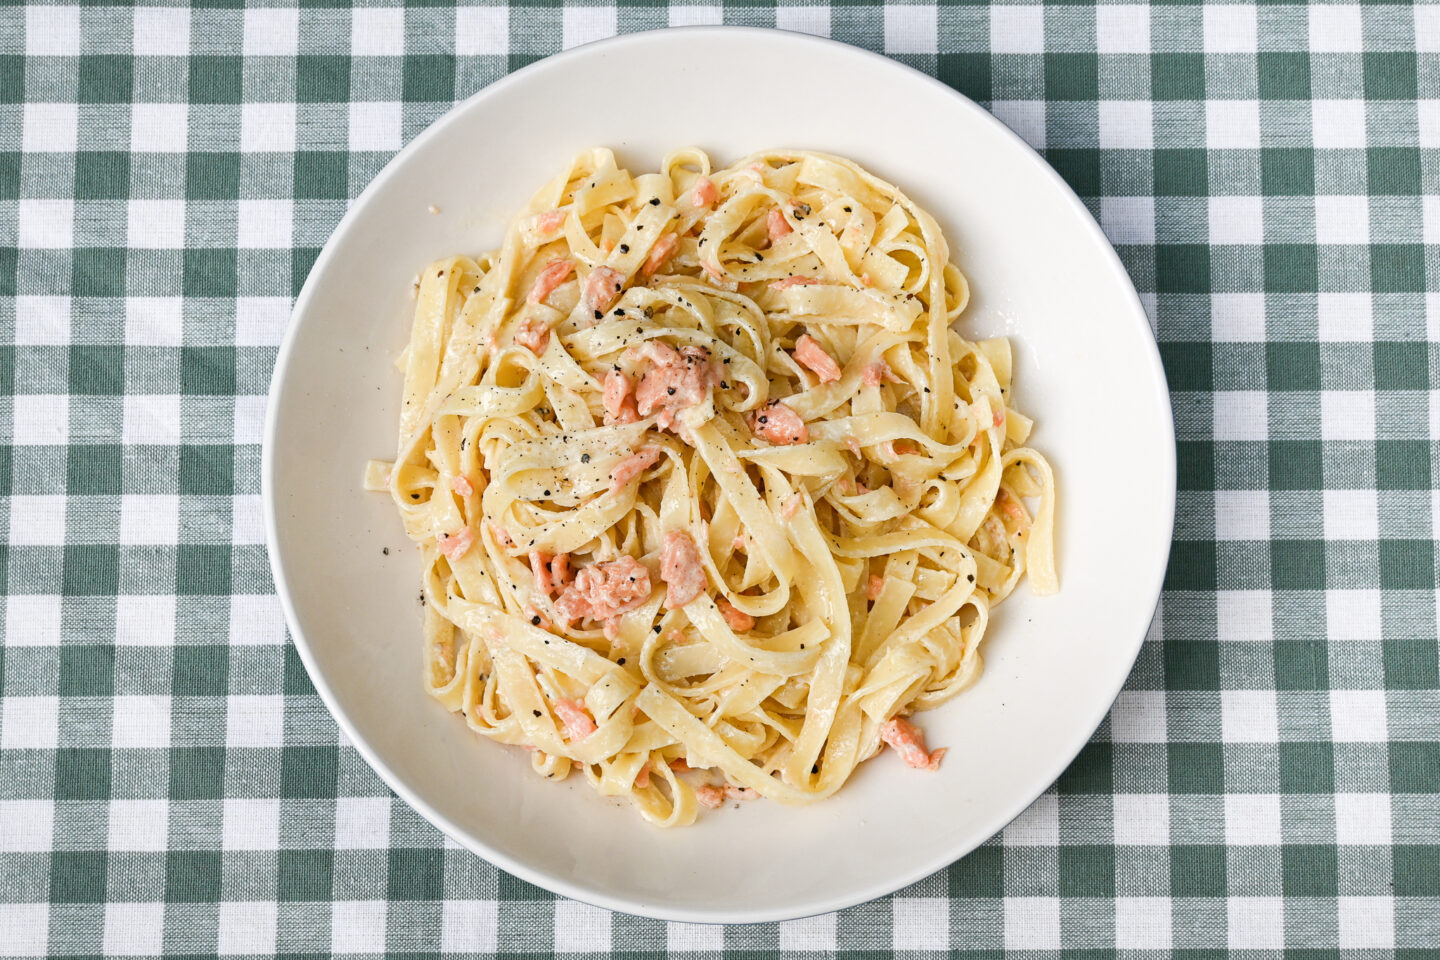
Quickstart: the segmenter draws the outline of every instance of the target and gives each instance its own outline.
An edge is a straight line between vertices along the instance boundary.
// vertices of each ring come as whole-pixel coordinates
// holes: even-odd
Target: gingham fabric
[[[1387,5],[852,3],[821,5],[631,3],[256,7],[211,0],[191,6],[4,6],[0,15],[0,573],[5,592],[0,667],[0,955],[307,954],[735,956],[1180,955],[1436,956],[1440,945],[1440,727],[1434,534],[1440,277],[1440,8]],[[1118,248],[1152,316],[1169,377],[1180,445],[1177,537],[1161,609],[1125,692],[1079,760],[1026,814],[968,858],[893,897],[811,920],[730,929],[639,920],[552,897],[452,845],[390,794],[336,730],[288,642],[265,562],[257,479],[264,392],[292,299],[346,204],[400,147],[458,100],[536,58],[621,31],[720,21],[823,33],[915,65],[981,102],[1038,148],[1085,200]]]

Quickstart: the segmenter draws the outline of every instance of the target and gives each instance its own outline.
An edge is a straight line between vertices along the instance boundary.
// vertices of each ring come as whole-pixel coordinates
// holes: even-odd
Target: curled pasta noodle
[[[581,153],[531,200],[494,253],[441,259],[420,274],[410,341],[399,362],[404,378],[396,460],[367,465],[366,487],[388,491],[422,558],[426,689],[483,737],[527,749],[540,777],[582,776],[601,795],[626,797],[644,818],[663,826],[692,823],[699,808],[757,796],[799,805],[834,794],[860,763],[888,744],[913,766],[933,769],[940,761],[907,718],[956,696],[982,673],[981,643],[993,611],[1026,575],[1035,594],[1058,590],[1053,543],[1055,484],[1050,465],[1028,444],[1032,422],[1010,405],[1012,358],[1007,340],[966,341],[953,327],[970,294],[934,219],[897,189],[843,158],[798,151],[761,152],[720,170],[697,148],[671,153],[656,173],[632,175],[600,148]]]

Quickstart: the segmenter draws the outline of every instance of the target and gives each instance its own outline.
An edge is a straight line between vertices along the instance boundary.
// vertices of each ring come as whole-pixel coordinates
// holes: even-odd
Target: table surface
[[[640,954],[664,956],[986,953],[1331,950],[1314,956],[1429,956],[1440,941],[1440,727],[1434,535],[1440,278],[1440,8],[1385,5],[859,3],[691,5],[648,3],[253,7],[211,0],[191,6],[8,6],[0,10],[0,572],[5,597],[0,666],[0,954]],[[889,898],[813,920],[727,929],[645,921],[554,898],[459,849],[393,797],[337,731],[289,644],[266,564],[258,489],[263,398],[293,296],[344,209],[394,152],[457,101],[536,58],[617,32],[721,21],[829,34],[927,71],[985,105],[1044,154],[1083,198],[1121,253],[1155,326],[1172,390],[1180,463],[1176,540],[1161,608],[1125,692],[1077,762],[1025,815],[965,860]]]

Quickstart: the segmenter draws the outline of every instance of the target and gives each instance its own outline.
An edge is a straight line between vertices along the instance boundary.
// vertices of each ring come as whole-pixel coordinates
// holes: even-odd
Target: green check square
[[[211,249],[187,248],[183,251],[182,272],[182,289],[185,296],[198,297],[233,298],[236,294],[238,286],[237,253],[235,249]]]
[[[1265,346],[1266,384],[1271,390],[1304,391],[1318,390],[1322,387],[1320,345],[1313,342],[1280,342],[1270,341]],[[1266,246],[1268,271],[1268,253],[1271,248]]]
[[[290,295],[294,297],[298,296],[322,248],[318,247],[297,246],[291,249],[291,274]]]
[[[1162,646],[1167,690],[1214,690],[1220,688],[1220,667],[1219,646],[1217,642],[1194,639],[1168,640]]]
[[[1226,847],[1216,844],[1176,844],[1170,848],[1170,894],[1175,897],[1225,897],[1227,890],[1227,872]]]
[[[345,199],[348,195],[348,155],[339,151],[299,151],[294,156],[294,194],[297,199]]]
[[[0,245],[0,296],[14,296],[17,291],[18,248],[14,246]]]
[[[1311,244],[1272,244],[1264,245],[1263,260],[1265,290],[1270,293],[1315,292],[1318,288],[1318,268],[1316,247]]]
[[[1307,490],[1324,489],[1323,444],[1319,441],[1297,440],[1293,441],[1272,441],[1269,445],[1269,464],[1270,486],[1272,490]]]
[[[194,151],[186,154],[186,198],[190,200],[235,200],[239,195],[240,173],[240,154],[232,152],[202,152]]]
[[[1288,897],[1335,897],[1338,893],[1338,870],[1336,846],[1320,844],[1288,844],[1281,847],[1282,883],[1283,894]]]
[[[1160,101],[1193,100],[1203,101],[1206,95],[1204,55],[1199,53],[1158,53],[1151,56],[1151,84],[1153,100]]]
[[[1114,791],[1114,759],[1113,744],[1105,742],[1092,741],[1084,747],[1057,781],[1057,789],[1064,794],[1108,794]]]
[[[1047,161],[1062,177],[1076,194],[1082,197],[1092,197],[1099,196],[1101,192],[1101,174],[1100,151],[1095,149],[1055,148],[1046,150],[1045,155]]]
[[[0,152],[0,201],[11,201],[19,199],[19,187],[22,155],[18,152]]]
[[[952,88],[973,100],[987,102],[992,99],[992,56],[987,52],[971,53],[939,53],[937,63],[937,77]]]
[[[168,792],[171,800],[211,800],[221,798],[224,794],[225,768],[225,747],[175,747],[169,752],[170,766],[170,779]]]
[[[179,491],[180,495],[231,495],[236,492],[233,449],[229,445],[215,444],[200,445],[186,444],[179,448]]]
[[[72,495],[116,495],[122,493],[123,465],[123,448],[117,444],[93,444],[89,445],[73,445],[68,449],[67,465],[66,492]]]
[[[1437,645],[1433,639],[1388,639],[1383,641],[1383,657],[1384,681],[1386,689],[1428,690],[1440,687],[1440,658],[1437,654]]]
[[[1208,191],[1208,157],[1203,149],[1185,149],[1165,148],[1154,151],[1153,159],[1154,192],[1158,196],[1205,196]]]
[[[1376,475],[1377,487],[1382,490],[1428,490],[1431,486],[1431,445],[1430,441],[1408,440],[1381,440],[1376,442]]]
[[[183,347],[181,353],[181,388],[184,395],[212,395],[229,396],[235,394],[236,380],[236,349],[232,347]]]
[[[1413,51],[1377,52],[1363,52],[1364,96],[1369,100],[1414,100],[1417,96],[1417,58]]]
[[[118,560],[118,546],[113,544],[68,544],[63,547],[62,589],[65,596],[82,596],[86,595],[113,596],[118,592],[119,577]]]
[[[1258,90],[1260,98],[1266,100],[1308,100],[1311,95],[1310,55],[1306,52],[1290,52],[1262,51],[1257,55],[1257,68]]]
[[[455,62],[453,56],[443,55],[418,54],[406,56],[403,63],[402,97],[407,102],[435,102],[450,103],[454,98]]]
[[[130,197],[130,153],[121,151],[96,151],[76,153],[75,199],[122,199]]]
[[[0,58],[0,103],[12,104],[25,102],[25,56],[17,54],[2,54]]]
[[[72,264],[71,291],[76,296],[109,297],[121,297],[125,295],[126,281],[126,250],[122,248],[77,248],[73,253]]]
[[[283,659],[283,691],[286,695],[299,696],[313,696],[316,692],[305,668],[293,644],[287,642],[284,648]]]
[[[1169,590],[1214,590],[1217,586],[1216,546],[1214,541],[1187,541],[1175,540],[1171,545],[1169,561],[1164,580],[1165,588]]]
[[[1417,589],[1430,590],[1435,588],[1434,557],[1434,544],[1433,540],[1408,539],[1383,539],[1378,542],[1381,584],[1382,589]]]
[[[1270,544],[1272,586],[1277,589],[1306,590],[1324,590],[1326,583],[1325,543],[1319,540],[1291,540],[1271,539]]]
[[[1167,767],[1171,792],[1177,794],[1224,794],[1225,770],[1223,748],[1220,743],[1170,743],[1167,748]]]
[[[1177,485],[1180,490],[1193,491],[1197,490],[1206,491],[1215,489],[1214,447],[1212,443],[1203,441],[1182,441],[1177,442]]]
[[[1333,793],[1335,788],[1334,767],[1334,747],[1330,741],[1318,742],[1281,742],[1278,747],[1279,775],[1281,793],[1311,793],[1320,794]]]
[[[227,693],[229,668],[228,646],[223,644],[180,646],[175,647],[171,692],[177,696],[223,696]]]
[[[176,577],[176,594],[187,596],[227,596],[231,591],[231,551],[229,547],[217,545],[182,543],[177,550]]]
[[[1408,292],[1423,292],[1426,288],[1425,249],[1421,244],[1372,244],[1370,248],[1371,284],[1376,293]]]
[[[1428,742],[1393,740],[1389,744],[1388,762],[1391,791],[1398,794],[1434,794],[1440,786],[1440,743],[1432,741]]]
[[[107,865],[107,855],[105,851],[76,850],[58,850],[51,853],[50,872],[50,903],[55,904],[82,903],[102,903],[106,901]]]
[[[1400,897],[1440,897],[1440,869],[1436,869],[1437,848],[1433,845],[1397,844],[1391,850],[1393,866],[1394,894]],[[1427,789],[1434,791],[1434,780]]]
[[[104,748],[63,748],[56,752],[54,797],[58,800],[101,800],[109,798],[111,787],[111,750]]]
[[[1380,390],[1428,390],[1430,386],[1430,351],[1428,342],[1406,342],[1378,341],[1373,344],[1375,387]]]
[[[1003,852],[998,845],[988,844],[978,848],[950,866],[947,872],[947,884],[950,898],[998,898],[1004,895],[1004,875]]]
[[[1209,293],[1211,288],[1211,272],[1210,249],[1207,244],[1164,244],[1156,246],[1156,287],[1160,293]]]
[[[334,796],[338,774],[338,748],[334,746],[287,746],[282,749],[280,795],[284,798],[320,798]]]
[[[1329,686],[1329,670],[1327,646],[1325,641],[1298,640],[1287,640],[1274,643],[1273,651],[1275,684],[1276,690],[1327,690]]]
[[[79,60],[77,92],[79,103],[128,103],[132,97],[132,79],[133,59],[130,55],[108,54],[82,55]]]
[[[277,853],[277,898],[282,901],[330,901],[334,895],[334,851],[327,849],[283,849]]]
[[[444,851],[437,848],[396,848],[390,850],[388,860],[388,899],[392,901],[419,900],[442,900],[444,892]]]
[[[243,86],[242,57],[232,55],[198,55],[190,57],[189,68],[189,101],[194,104],[239,104],[242,98]]]
[[[125,393],[125,370],[124,347],[119,345],[86,345],[69,347],[69,389],[71,394],[84,395],[115,396]]]
[[[1055,101],[1095,101],[1099,99],[1098,56],[1088,53],[1046,53],[1043,58],[1045,99]]]
[[[110,645],[83,644],[72,642],[60,646],[60,660],[58,692],[61,697],[108,696],[114,694],[115,665],[115,648]]]
[[[1186,390],[1207,391],[1213,389],[1213,348],[1209,341],[1199,342],[1172,342],[1160,344],[1161,357],[1169,387],[1172,391]]]
[[[1267,196],[1313,196],[1315,188],[1314,152],[1307,148],[1288,148],[1272,147],[1261,149],[1261,184],[1263,193]]]
[[[1091,845],[1063,845],[1059,848],[1058,867],[1059,893],[1061,897],[1111,897],[1115,895],[1115,850],[1113,846],[1095,844]]]
[[[6,495],[13,492],[13,464],[14,456],[12,447],[7,445],[0,445],[0,495]],[[0,576],[0,583],[4,582],[3,576]],[[0,383],[0,390],[4,389]]]
[[[350,84],[351,62],[348,56],[302,54],[296,58],[296,101],[302,103],[344,102],[350,99]]]
[[[1367,152],[1367,165],[1369,192],[1374,196],[1386,195],[1415,196],[1424,193],[1420,149],[1412,147],[1372,147]]]
[[[204,850],[172,850],[167,852],[165,863],[165,898],[168,903],[211,903],[219,900],[223,873],[220,851]]]

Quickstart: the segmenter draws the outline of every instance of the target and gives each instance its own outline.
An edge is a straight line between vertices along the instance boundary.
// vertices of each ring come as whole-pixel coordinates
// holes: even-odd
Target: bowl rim
[[[797,46],[855,57],[870,69],[886,70],[910,83],[918,80],[951,98],[956,106],[1021,148],[1060,191],[1121,288],[1131,322],[1138,321],[1146,336],[1151,384],[1162,398],[1163,471],[1169,491],[1162,546],[1140,595],[1152,597],[1151,614],[1158,608],[1174,532],[1177,468],[1173,411],[1159,347],[1133,282],[1094,216],[1065,181],[1034,148],[990,112],[936,78],[882,54],[826,37],[763,27],[700,24],[620,34],[552,54],[512,72],[459,101],[392,156],[349,206],[322,248],[296,298],[275,359],[267,397],[261,451],[261,496],[269,564],[274,586],[294,645],[317,693],[346,738],[385,783],[398,796],[447,837],[498,868],[560,896],[621,913],[667,921],[716,924],[741,924],[782,921],[824,914],[881,898],[948,867],[994,836],[1035,802],[1062,774],[1094,736],[1131,673],[1148,631],[1132,639],[1128,667],[1083,726],[1090,732],[1073,751],[1063,751],[1047,775],[976,832],[976,842],[941,849],[901,873],[879,881],[859,884],[846,894],[815,898],[798,909],[793,906],[751,911],[680,909],[613,896],[531,867],[495,849],[441,813],[400,779],[358,731],[318,667],[298,621],[278,545],[278,524],[275,497],[275,449],[280,407],[298,331],[322,276],[335,258],[336,238],[348,232],[369,199],[397,175],[405,159],[463,116],[474,105],[569,60],[621,48],[702,35],[775,38],[778,34]]]

